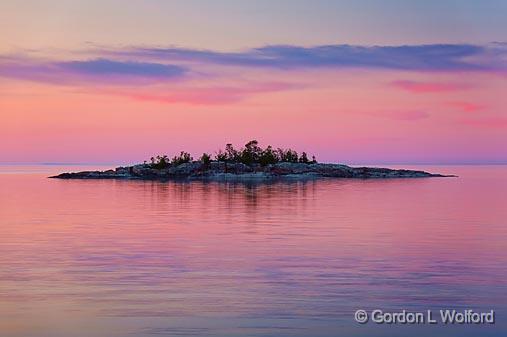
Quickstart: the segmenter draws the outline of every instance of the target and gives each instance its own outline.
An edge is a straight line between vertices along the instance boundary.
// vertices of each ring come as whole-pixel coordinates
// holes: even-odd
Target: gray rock
[[[181,179],[226,180],[261,180],[284,179],[299,180],[321,178],[358,178],[362,179],[379,178],[409,178],[432,177],[443,177],[443,175],[414,170],[380,168],[372,167],[352,167],[340,164],[332,164],[314,163],[310,164],[285,162],[263,166],[258,164],[248,165],[241,163],[229,163],[212,161],[207,166],[199,161],[194,161],[161,169],[154,168],[149,164],[141,164],[125,167],[118,167],[114,170],[100,171],[87,171],[72,173],[64,173],[50,178],[71,179],[143,179],[158,180]]]
[[[193,161],[195,162],[190,162],[181,164],[177,166],[171,166],[168,170],[167,168],[166,175],[168,177],[190,177],[190,176],[198,174],[202,170],[204,165],[199,161]]]

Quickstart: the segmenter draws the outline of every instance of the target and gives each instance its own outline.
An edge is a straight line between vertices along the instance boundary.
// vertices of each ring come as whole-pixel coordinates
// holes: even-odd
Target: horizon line
[[[354,162],[350,163],[340,162],[318,162],[324,164],[342,164],[351,166],[366,165],[416,165],[455,166],[461,165],[465,166],[484,165],[484,166],[507,165],[507,161],[503,162]],[[135,165],[142,164],[142,162],[130,163],[108,162],[32,162],[28,163],[24,162],[0,162],[0,166],[17,166],[15,165],[24,166],[94,166],[92,165],[104,166],[108,165],[115,166]]]

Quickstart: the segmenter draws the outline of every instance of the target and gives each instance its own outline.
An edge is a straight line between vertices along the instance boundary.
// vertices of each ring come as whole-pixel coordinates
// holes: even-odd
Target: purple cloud
[[[502,45],[481,46],[468,44],[437,44],[433,45],[375,46],[330,45],[311,47],[304,47],[285,45],[266,46],[241,52],[222,52],[175,48],[134,48],[110,51],[112,54],[152,59],[188,61],[250,67],[267,67],[283,69],[332,67],[345,68],[355,67],[360,68],[378,68],[400,70],[425,71],[484,71],[507,70],[507,65],[503,57],[507,55],[507,49]]]
[[[61,62],[56,64],[60,69],[75,73],[97,76],[129,76],[152,77],[161,77],[165,78],[170,77],[176,77],[184,75],[186,71],[186,69],[180,66],[156,63],[136,62],[123,62],[100,58],[98,59],[83,61],[79,61]]]
[[[139,85],[172,81],[183,78],[192,70],[194,74],[202,73],[201,65],[214,65],[261,69],[297,70],[302,69],[331,69],[350,68],[437,72],[472,71],[507,73],[507,46],[503,44],[493,44],[486,46],[463,44],[434,44],[436,45],[371,46],[332,45],[309,47],[283,45],[262,47],[241,52],[223,52],[176,48],[130,48],[87,51],[94,54],[94,58],[89,60],[79,60],[43,61],[21,56],[0,56],[0,76],[58,84],[76,84],[90,82],[105,84],[128,85]],[[396,83],[407,90],[425,90],[424,85],[405,82]]]
[[[48,62],[44,62],[32,59],[23,58],[17,59],[9,58],[4,62],[0,62],[0,77],[4,77],[42,82],[56,84],[78,84],[78,83],[99,81],[104,84],[146,84],[165,81],[184,77],[188,71],[187,67],[157,63],[109,60],[104,58],[80,61]]]

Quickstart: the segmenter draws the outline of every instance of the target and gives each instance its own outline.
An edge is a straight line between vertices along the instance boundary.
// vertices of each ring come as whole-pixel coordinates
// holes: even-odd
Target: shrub
[[[226,161],[231,162],[236,162],[240,161],[240,152],[239,152],[236,150],[234,148],[232,144],[226,144],[225,153],[226,157]]]
[[[211,160],[211,156],[209,154],[205,153],[204,152],[199,160],[206,166],[208,166],[210,164]]]
[[[169,166],[170,166],[170,164],[169,159],[167,155],[162,155],[164,156],[151,157],[151,167],[157,169],[163,169]]]
[[[312,156],[312,160],[310,161],[306,152],[302,152],[300,157],[296,151],[289,149],[283,149],[279,148],[275,150],[270,145],[265,149],[261,148],[256,140],[251,140],[245,144],[243,148],[239,150],[235,149],[232,144],[227,144],[224,150],[219,150],[214,157],[216,161],[230,163],[243,163],[247,165],[258,164],[265,166],[271,164],[275,164],[279,162],[304,163],[317,163],[315,156]],[[162,169],[172,165],[178,165],[192,161],[193,159],[189,153],[182,151],[179,155],[175,156],[170,161],[167,155],[152,157],[150,166],[157,169]],[[203,153],[199,160],[207,166],[211,163],[211,154]]]
[[[310,162],[307,156],[306,152],[302,152],[302,153],[299,159],[299,162],[302,163],[308,164]]]
[[[219,150],[216,154],[215,159],[218,161],[223,162],[227,161],[227,154],[225,153],[221,150]]]
[[[290,162],[294,163],[298,162],[298,154],[297,152],[290,149],[285,150],[280,148],[279,147],[278,152],[280,159],[281,162]]]
[[[249,165],[255,163],[259,163],[259,159],[263,150],[258,146],[258,142],[255,140],[251,140],[253,141],[250,141],[246,144],[245,145],[243,150],[239,152],[240,162],[245,163],[243,164]]]
[[[178,165],[192,161],[193,159],[189,153],[182,151],[181,151],[179,156],[174,156],[171,162],[172,165]]]
[[[270,164],[274,164],[280,161],[280,159],[277,153],[273,150],[271,146],[269,146],[264,150],[262,151],[259,157],[259,163],[263,166],[269,165]]]

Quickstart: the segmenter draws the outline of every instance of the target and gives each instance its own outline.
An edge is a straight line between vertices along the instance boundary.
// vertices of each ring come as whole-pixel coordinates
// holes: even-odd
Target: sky
[[[281,1],[115,1],[111,0],[95,1],[7,1],[0,2],[0,163],[135,163],[159,154],[174,154],[184,149],[197,156],[204,152],[213,153],[227,143],[241,145],[252,139],[258,140],[261,146],[289,147],[316,155],[319,161],[349,163],[474,164],[507,163],[507,36],[507,1]]]

